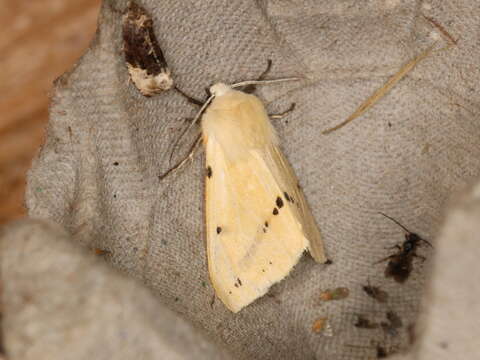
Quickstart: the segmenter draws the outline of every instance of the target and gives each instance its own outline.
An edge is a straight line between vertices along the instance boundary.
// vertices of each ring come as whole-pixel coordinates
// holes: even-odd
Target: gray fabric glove
[[[108,251],[104,257],[108,265],[150,288],[159,300],[158,313],[153,314],[154,302],[144,290],[139,290],[148,308],[140,315],[142,309],[128,296],[135,285],[97,263],[89,271],[114,277],[121,297],[94,291],[81,310],[96,315],[98,308],[107,319],[124,307],[126,314],[145,317],[150,330],[145,333],[144,350],[162,348],[186,359],[199,357],[200,349],[186,356],[182,349],[194,349],[194,340],[210,338],[211,344],[203,347],[206,358],[214,348],[225,347],[237,359],[365,359],[377,356],[378,347],[398,351],[408,347],[433,253],[438,252],[438,264],[432,277],[425,315],[426,338],[419,337],[417,353],[424,359],[438,359],[460,349],[471,356],[473,345],[460,338],[460,328],[471,331],[473,322],[458,308],[469,301],[479,286],[457,280],[475,252],[471,231],[461,233],[465,240],[460,247],[453,229],[477,217],[475,200],[464,201],[453,213],[439,242],[434,242],[449,195],[480,176],[478,105],[478,6],[475,1],[426,2],[388,0],[365,3],[356,1],[197,1],[189,2],[144,0],[142,4],[153,16],[156,33],[177,85],[190,95],[201,99],[205,87],[217,81],[229,83],[258,77],[269,59],[274,60],[270,78],[298,75],[306,79],[295,86],[263,86],[256,91],[271,113],[283,111],[294,101],[297,108],[285,118],[274,122],[285,153],[295,170],[322,233],[332,266],[321,266],[305,255],[290,275],[263,297],[234,315],[218,301],[211,303],[214,293],[208,278],[203,231],[203,153],[198,151],[191,164],[159,182],[158,175],[168,169],[172,146],[197,109],[173,90],[147,99],[129,81],[122,50],[121,15],[127,1],[104,1],[98,32],[90,50],[72,71],[57,81],[45,145],[33,164],[28,180],[27,203],[30,216],[54,221],[66,229],[75,243]],[[447,38],[435,23],[444,25],[459,40],[458,45],[427,57],[364,116],[328,136],[320,132],[342,121],[404,64],[436,41],[440,48]],[[428,260],[415,259],[411,277],[402,285],[384,276],[386,262],[378,262],[397,250],[384,248],[404,242],[404,231],[378,212],[394,217],[409,229],[433,243],[433,250],[424,245],[417,252]],[[38,350],[12,329],[22,326],[17,298],[25,285],[13,286],[12,263],[1,259],[4,287],[6,347],[14,359],[28,359],[16,346]],[[34,307],[43,316],[28,323],[41,328],[65,313],[54,310],[63,305],[61,286],[50,282],[55,270],[37,271],[39,264],[21,270],[26,283],[35,279],[35,290],[51,300],[48,308]],[[82,334],[69,349],[86,348],[90,354],[99,351],[98,336],[84,329],[103,329],[104,334],[124,330],[121,322],[104,322],[96,316],[84,317],[79,324],[72,312],[70,324]],[[321,301],[323,291],[339,287],[349,288],[349,297],[336,301]],[[367,296],[361,287],[369,283],[389,293],[386,304]],[[27,255],[21,242],[12,239],[37,230],[28,227],[10,238],[11,253]],[[67,284],[77,295],[96,285],[85,276],[80,284]],[[195,135],[190,133],[174,156],[177,161],[187,152]],[[373,329],[356,328],[359,313],[379,325]],[[398,327],[381,326],[390,311],[402,319]],[[463,313],[458,321],[446,320],[444,307]],[[164,327],[177,333],[181,342],[170,342]],[[90,261],[71,248],[71,261]],[[190,328],[183,320],[168,320],[174,316],[167,307],[195,326]],[[454,243],[459,256],[443,259]],[[328,329],[320,331],[317,319],[328,318]],[[104,352],[115,358],[122,358],[112,345]],[[48,264],[58,272],[61,262],[49,257]],[[70,352],[71,359],[84,359],[85,353]],[[132,322],[132,332],[140,336],[142,327]],[[448,303],[441,297],[448,286]],[[462,292],[467,284],[476,290]]]

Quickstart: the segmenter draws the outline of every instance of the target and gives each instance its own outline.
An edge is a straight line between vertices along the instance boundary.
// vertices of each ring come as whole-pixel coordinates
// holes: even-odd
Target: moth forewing
[[[209,271],[212,282],[218,296],[229,309],[236,312],[266,293],[271,285],[283,279],[292,269],[306,249],[314,249],[315,260],[326,262],[320,235],[292,169],[278,147],[278,141],[262,103],[255,96],[231,89],[225,85],[219,84],[211,88],[216,96],[202,118],[202,131],[206,154],[207,175],[206,180],[206,214],[207,252]]]
[[[275,160],[281,170],[279,176],[279,182],[283,180],[285,182],[283,187],[290,191],[284,191],[284,196],[288,202],[297,205],[298,214],[299,222],[300,220],[305,235],[309,241],[309,252],[316,262],[323,263],[327,262],[327,261],[320,232],[302,190],[296,177],[293,169],[279,148],[275,146]]]

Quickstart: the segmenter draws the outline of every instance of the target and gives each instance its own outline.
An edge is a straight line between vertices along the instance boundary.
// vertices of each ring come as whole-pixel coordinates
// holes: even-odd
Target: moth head
[[[216,97],[221,96],[228,92],[232,90],[231,86],[223,83],[217,83],[210,87],[210,92],[212,96]]]

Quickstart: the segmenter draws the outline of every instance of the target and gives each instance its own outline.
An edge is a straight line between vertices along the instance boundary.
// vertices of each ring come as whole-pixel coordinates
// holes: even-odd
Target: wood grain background
[[[0,225],[26,213],[24,206],[25,176],[32,160],[44,138],[44,130],[48,117],[49,98],[53,80],[69,69],[86,50],[96,30],[96,23],[101,0],[0,0],[0,187]]]

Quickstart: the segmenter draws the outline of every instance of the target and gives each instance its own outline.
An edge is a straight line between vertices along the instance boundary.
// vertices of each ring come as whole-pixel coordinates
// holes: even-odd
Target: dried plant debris
[[[328,318],[327,317],[323,317],[316,320],[315,320],[312,326],[312,330],[314,333],[321,334],[328,337],[333,336],[333,330],[330,323]]]
[[[362,288],[365,293],[372,298],[381,303],[386,303],[388,300],[388,293],[380,288],[381,287],[373,286],[368,283],[368,285],[363,285]]]
[[[130,0],[123,17],[123,35],[125,59],[131,80],[142,94],[146,97],[161,93],[173,87],[173,81],[165,59],[154,33],[153,22],[151,17],[144,8]]]
[[[379,324],[368,319],[363,315],[359,314],[357,316],[357,320],[354,325],[355,327],[363,329],[375,329],[379,327]]]
[[[347,298],[349,295],[349,289],[344,287],[340,287],[333,289],[329,289],[325,291],[324,291],[320,294],[320,298],[322,301],[341,300]]]
[[[110,255],[111,253],[111,251],[104,249],[96,248],[94,248],[92,249],[95,255],[99,256],[103,256]]]
[[[451,45],[457,45],[457,40],[453,38],[453,36],[438,22],[434,19],[430,17],[423,15],[424,18],[431,24],[438,29],[440,33],[444,36]]]
[[[416,252],[423,242],[431,247],[433,246],[426,240],[420,237],[418,234],[410,232],[409,230],[396,220],[382,213],[379,213],[394,222],[401,227],[406,232],[405,237],[405,241],[400,245],[396,245],[392,248],[396,248],[397,252],[377,262],[380,263],[389,260],[385,272],[386,277],[392,277],[397,283],[404,283],[409,277],[413,269],[413,258],[416,257],[425,260],[425,257],[418,255]]]
[[[329,319],[325,317],[323,318],[319,318],[315,320],[312,326],[312,331],[315,333],[319,333],[323,331],[328,320]]]
[[[345,120],[339,124],[333,127],[322,132],[322,134],[326,135],[339,129],[346,125],[358,117],[362,115],[372,107],[379,101],[401,80],[421,61],[430,55],[433,49],[433,46],[431,46],[416,57],[401,67],[399,71],[392,76],[382,87],[377,90],[366,100],[358,107],[356,111],[352,114]]]

